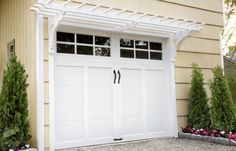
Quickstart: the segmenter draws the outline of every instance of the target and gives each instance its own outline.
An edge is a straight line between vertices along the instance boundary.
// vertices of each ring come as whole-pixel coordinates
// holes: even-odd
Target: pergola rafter
[[[43,1],[40,1],[31,8],[39,14],[46,16],[52,16],[58,25],[69,25],[81,27],[86,28],[90,28],[115,32],[120,32],[138,34],[142,34],[167,38],[172,38],[179,39],[180,35],[183,35],[183,33],[189,33],[193,31],[199,31],[204,23],[186,20],[178,18],[174,18],[169,16],[164,16],[157,14],[142,13],[142,12],[128,10],[104,6],[99,4],[97,5],[82,2],[78,2],[73,0],[47,0]]]

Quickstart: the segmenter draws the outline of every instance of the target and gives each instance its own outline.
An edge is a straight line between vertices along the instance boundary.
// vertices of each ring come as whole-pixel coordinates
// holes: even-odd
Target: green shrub
[[[191,89],[190,87],[189,98],[190,103],[189,106],[189,112],[188,121],[191,127],[196,128],[196,129],[205,128],[209,127],[211,122],[210,109],[208,104],[208,100],[204,86],[204,80],[203,75],[201,70],[198,66],[197,64],[193,64],[192,67],[193,68],[192,72]]]
[[[214,75],[213,80],[210,81],[210,87],[212,95],[211,100],[211,111],[212,127],[216,128],[220,130],[230,131],[236,128],[235,127],[236,122],[234,113],[233,108],[232,97],[226,80],[224,77],[221,67],[218,66],[212,70]]]
[[[234,104],[233,109],[235,115],[236,117],[236,106]]]
[[[18,62],[16,56],[12,56],[9,61],[7,65],[7,69],[4,71],[3,80],[0,98],[0,150],[6,150],[12,148],[19,148],[25,145],[30,138],[29,129],[28,111],[27,90],[28,85],[27,82],[27,76],[24,68],[19,61]]]
[[[235,75],[231,75],[226,73],[226,77],[230,91],[233,99],[233,103],[236,104],[236,76]]]

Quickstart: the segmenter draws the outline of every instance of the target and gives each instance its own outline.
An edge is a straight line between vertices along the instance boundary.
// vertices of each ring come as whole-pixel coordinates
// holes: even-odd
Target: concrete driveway
[[[236,151],[236,147],[232,146],[228,146],[210,143],[196,140],[180,139],[179,137],[178,139],[172,138],[165,138],[161,139],[153,139],[149,140],[137,141],[122,143],[103,145],[86,147],[73,149],[59,150],[60,151]]]

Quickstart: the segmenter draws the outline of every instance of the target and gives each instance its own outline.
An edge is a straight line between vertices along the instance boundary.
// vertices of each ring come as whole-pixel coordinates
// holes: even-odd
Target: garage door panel
[[[129,135],[136,134],[134,135],[141,134],[144,132],[143,118],[141,116],[139,117],[129,117],[123,118],[122,123],[123,123],[122,128],[123,135]]]
[[[168,113],[168,101],[167,103],[168,97],[168,87],[162,87],[152,86],[148,86],[145,88],[146,92],[146,114],[159,114]]]
[[[88,97],[89,116],[93,119],[104,118],[111,117],[113,113],[112,102],[112,91],[111,87],[90,87],[89,86],[88,91],[90,94]]]
[[[142,70],[140,69],[128,69],[122,68],[120,74],[121,72],[120,82],[122,86],[139,86],[141,85],[142,75]]]
[[[57,127],[56,131],[57,131],[56,137],[57,135],[57,140],[58,142],[69,141],[81,140],[84,139],[85,135],[84,130],[84,124],[82,120],[78,120],[80,121],[73,121],[61,122],[57,122]]]
[[[91,118],[89,121],[89,133],[88,135],[89,139],[100,139],[110,137],[114,138],[113,133],[113,119],[111,118],[104,118],[102,119],[92,120]]]
[[[143,99],[142,86],[141,88],[142,82],[142,70],[138,69],[121,69],[121,81],[120,85],[121,93],[122,113],[122,115],[123,117],[128,116],[141,116],[142,112]]]
[[[147,128],[147,132],[168,132],[168,127],[169,129],[168,124],[169,126],[168,120],[168,116],[164,115],[150,115],[152,116],[147,116],[146,121]]]
[[[112,89],[113,85],[112,80],[113,77],[112,68],[108,67],[107,68],[101,67],[88,67],[88,73],[87,77],[88,83],[87,89],[88,97],[87,95],[88,101],[88,132],[88,136],[90,140],[94,140],[99,139],[97,140],[105,139],[111,137],[113,138],[113,110],[112,93]]]
[[[88,85],[91,86],[99,86],[97,87],[110,86],[111,88],[112,84],[112,76],[113,76],[112,72],[112,68],[105,68],[93,67],[89,67],[88,70]]]
[[[164,86],[168,84],[168,77],[165,70],[145,70],[145,85],[154,86]]]
[[[123,85],[122,90],[122,98],[121,96],[122,102],[122,115],[125,116],[141,116],[142,112],[142,95],[142,91],[141,87],[124,87]]]
[[[142,70],[140,69],[128,69],[122,68],[121,71],[121,79],[120,88],[121,92],[122,120],[122,134],[125,135],[134,135],[141,134],[144,132],[143,121],[143,99],[142,78]]]
[[[84,71],[83,67],[75,66],[74,67],[68,66],[56,66],[55,75],[55,85],[58,86],[83,86],[84,75]]]
[[[84,105],[83,100],[83,95],[84,95],[83,91],[83,87],[57,87],[55,88],[56,98],[56,108],[57,120],[63,121],[74,120],[80,120],[82,119],[84,115],[83,114],[84,110],[83,105]]]

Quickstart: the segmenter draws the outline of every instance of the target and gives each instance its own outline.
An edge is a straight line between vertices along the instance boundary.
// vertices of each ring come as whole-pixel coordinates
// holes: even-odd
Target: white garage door
[[[170,103],[169,72],[168,65],[165,61],[165,49],[163,43],[159,41],[120,36],[116,35],[101,35],[97,34],[93,35],[88,34],[57,32],[57,52],[55,58],[55,123],[56,149],[63,148],[74,147],[97,144],[110,143],[118,141],[124,141],[142,139],[166,136],[170,136]]]

